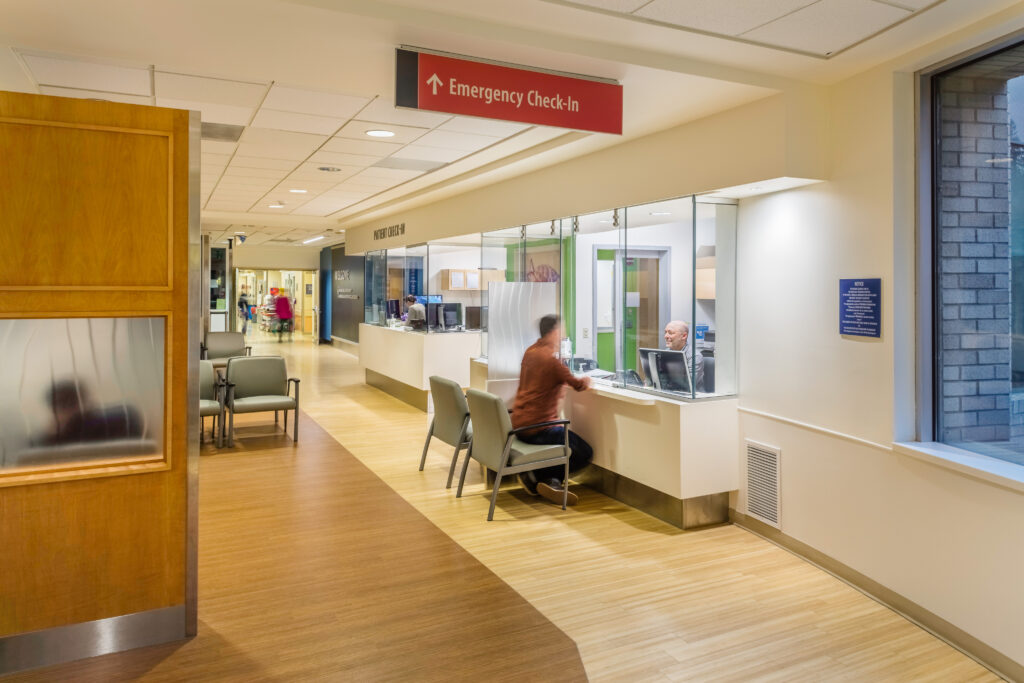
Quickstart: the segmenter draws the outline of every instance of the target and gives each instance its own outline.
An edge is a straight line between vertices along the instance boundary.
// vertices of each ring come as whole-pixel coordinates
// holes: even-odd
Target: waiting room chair
[[[201,346],[201,358],[212,362],[215,370],[225,368],[230,357],[251,356],[251,346],[245,346],[245,336],[240,332],[207,332],[205,341]]]
[[[431,438],[435,437],[455,448],[449,470],[446,488],[451,488],[452,482],[460,451],[470,446],[472,435],[472,427],[468,405],[464,393],[457,382],[438,376],[430,376],[429,381],[434,407],[434,416],[429,427],[418,470],[423,471]]]
[[[229,411],[228,434],[228,446],[233,446],[233,419],[235,414],[274,411],[276,425],[278,411],[284,410],[284,428],[287,433],[288,411],[295,410],[293,433],[294,442],[298,441],[299,378],[288,378],[284,359],[277,356],[244,356],[227,359],[225,379],[227,391],[224,408]],[[294,396],[290,395],[291,385],[294,385]]]
[[[200,433],[201,443],[204,439],[205,417],[213,417],[215,442],[219,448],[222,444],[224,397],[219,380],[217,380],[212,361],[200,360],[199,376],[200,386],[200,408],[201,428]]]
[[[469,460],[474,459],[496,472],[487,520],[492,521],[497,496],[502,478],[507,475],[558,465],[565,465],[562,510],[566,509],[568,491],[570,450],[568,440],[568,420],[554,420],[513,429],[507,408],[500,397],[470,388],[466,394],[474,431],[471,447],[463,465],[456,497],[461,497]],[[555,425],[565,425],[565,440],[563,445],[531,444],[522,441],[515,435],[525,431]]]

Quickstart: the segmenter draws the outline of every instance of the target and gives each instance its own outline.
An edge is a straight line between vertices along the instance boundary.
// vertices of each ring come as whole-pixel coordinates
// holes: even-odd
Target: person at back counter
[[[418,329],[425,329],[427,319],[426,310],[423,304],[418,303],[416,296],[410,294],[405,297],[405,301],[407,305],[407,314],[406,321],[411,328]]]
[[[693,368],[694,389],[699,392],[704,391],[704,359],[701,351],[688,345],[688,327],[683,321],[671,321],[665,326],[664,337],[668,350],[683,351],[686,359],[687,365]]]
[[[590,388],[590,377],[577,378],[557,357],[561,334],[560,318],[555,315],[544,315],[539,324],[540,339],[525,351],[522,363],[519,384],[511,415],[513,429],[559,419],[560,405],[566,384],[578,392]],[[564,467],[555,466],[521,473],[518,478],[529,493],[542,496],[561,506],[563,497]],[[570,472],[578,471],[590,463],[594,453],[589,444],[571,430],[568,434],[570,450]],[[518,436],[524,442],[536,444],[564,444],[566,426],[559,425],[525,432]],[[571,505],[578,501],[577,496],[569,490],[566,501]]]

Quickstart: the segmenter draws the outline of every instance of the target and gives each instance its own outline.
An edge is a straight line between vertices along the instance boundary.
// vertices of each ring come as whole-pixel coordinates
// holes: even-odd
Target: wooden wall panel
[[[24,632],[185,604],[188,410],[188,190],[188,112],[149,107],[0,92],[0,196],[0,289],[19,289],[0,294],[0,317],[166,315],[170,429],[164,440],[171,468],[139,473],[113,469],[102,476],[45,480],[0,488],[0,544],[4,576],[0,581],[0,637]],[[30,126],[10,120],[35,121]]]

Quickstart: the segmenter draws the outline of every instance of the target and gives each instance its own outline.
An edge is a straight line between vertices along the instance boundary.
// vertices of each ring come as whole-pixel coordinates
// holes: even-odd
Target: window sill
[[[893,451],[994,484],[1019,492],[1024,493],[1024,466],[1019,465],[944,444],[936,442],[898,442],[893,444]]]

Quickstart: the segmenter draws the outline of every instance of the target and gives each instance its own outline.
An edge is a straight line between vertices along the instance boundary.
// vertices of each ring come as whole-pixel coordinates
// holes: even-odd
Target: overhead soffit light
[[[374,129],[372,130],[367,130],[366,135],[371,137],[384,138],[394,137],[395,133],[392,131],[381,129]]]
[[[277,201],[268,205],[268,208],[284,208],[284,203],[279,201]]]
[[[669,216],[673,214],[671,212],[663,211],[655,211],[650,213],[651,216]]]
[[[307,193],[307,189],[290,189],[289,192],[292,193],[299,194],[303,194]]]
[[[322,166],[317,168],[319,171],[328,172],[339,172],[343,169],[337,167],[329,166]]]
[[[317,236],[313,238],[303,241],[303,244],[307,244],[318,241],[324,239],[323,235],[319,236]]]

